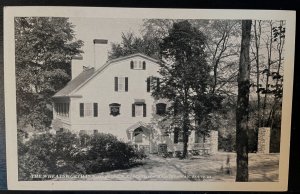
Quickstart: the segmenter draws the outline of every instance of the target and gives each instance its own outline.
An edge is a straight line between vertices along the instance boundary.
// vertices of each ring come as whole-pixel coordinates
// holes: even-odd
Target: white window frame
[[[138,70],[142,70],[143,68],[143,61],[139,60],[138,61],[134,61],[134,64],[133,69]]]
[[[93,117],[94,113],[93,107],[93,103],[89,102],[85,103],[84,104],[84,117]]]
[[[119,76],[118,79],[118,91],[121,92],[125,92],[125,81],[126,77],[124,76]]]
[[[143,117],[143,114],[144,108],[143,104],[135,104],[135,117]],[[139,113],[141,114],[138,114]]]

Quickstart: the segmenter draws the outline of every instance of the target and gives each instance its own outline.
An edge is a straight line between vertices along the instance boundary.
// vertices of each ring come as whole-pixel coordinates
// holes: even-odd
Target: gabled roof
[[[61,97],[66,97],[71,96],[71,94],[79,89],[83,86],[90,80],[98,74],[106,69],[110,64],[115,63],[120,61],[129,59],[135,57],[141,57],[147,60],[151,61],[155,63],[160,63],[160,61],[150,57],[141,53],[137,53],[130,55],[122,57],[121,57],[107,61],[103,66],[96,70],[93,68],[92,68],[85,70],[67,84],[64,88],[59,91],[53,96],[54,98]]]

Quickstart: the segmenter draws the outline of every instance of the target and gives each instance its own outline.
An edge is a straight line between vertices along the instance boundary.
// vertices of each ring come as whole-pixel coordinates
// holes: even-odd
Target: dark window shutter
[[[157,90],[159,93],[160,89],[160,78],[157,78]]]
[[[84,103],[80,103],[80,117],[84,117]]]
[[[133,69],[134,67],[134,62],[132,60],[130,63],[130,68]]]
[[[146,111],[147,113],[146,108],[146,104],[143,104],[143,117],[146,117]]]
[[[98,103],[94,103],[93,105],[94,111],[94,117],[98,117]]]
[[[146,63],[147,62],[143,61],[143,70],[147,69],[146,68]]]
[[[125,77],[125,90],[127,93],[128,89],[128,77]]]
[[[174,106],[174,116],[176,116],[178,112],[178,103],[179,102],[175,101]]]
[[[178,128],[175,128],[174,131],[174,143],[178,143],[178,140],[179,132]]]
[[[150,92],[150,77],[148,77],[147,80],[147,92]]]
[[[118,91],[118,77],[115,77],[115,91]]]
[[[135,104],[132,104],[132,117],[135,117]]]

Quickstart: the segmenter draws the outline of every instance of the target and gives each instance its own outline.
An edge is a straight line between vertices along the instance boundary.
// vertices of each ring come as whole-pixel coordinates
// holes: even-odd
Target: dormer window
[[[131,69],[140,70],[145,70],[146,68],[146,62],[145,61],[137,60],[132,61],[134,60],[130,61],[130,67]]]

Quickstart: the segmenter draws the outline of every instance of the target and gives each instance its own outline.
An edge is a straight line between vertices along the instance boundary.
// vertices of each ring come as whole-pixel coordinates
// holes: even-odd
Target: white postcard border
[[[288,180],[288,170],[289,158],[292,103],[295,36],[295,18],[296,12],[292,11],[262,10],[219,10],[197,9],[176,9],[130,8],[107,8],[85,7],[4,7],[4,68],[6,131],[6,135],[8,188],[15,190],[162,190],[195,191],[199,190],[216,191],[283,191],[287,190]],[[279,182],[248,182],[244,183],[238,182],[192,182],[148,181],[45,181],[18,181],[17,152],[16,107],[15,67],[14,42],[14,17],[25,17],[27,16],[53,16],[57,17],[124,18],[156,18],[166,18],[199,19],[248,19],[271,20],[286,20],[286,35],[284,75],[284,83],[282,111],[283,112],[281,128],[281,143],[279,169]]]

